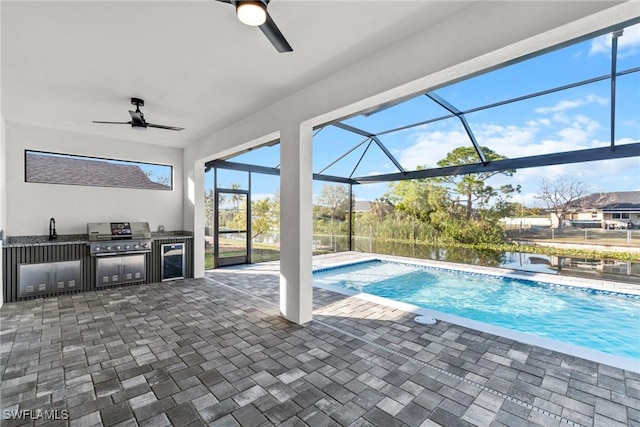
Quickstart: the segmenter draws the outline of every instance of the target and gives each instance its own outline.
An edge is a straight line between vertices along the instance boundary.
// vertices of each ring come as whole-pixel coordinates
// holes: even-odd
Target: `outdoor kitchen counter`
[[[189,239],[193,238],[193,233],[186,231],[167,231],[160,233],[156,232],[152,232],[151,235],[152,240],[175,239],[177,238],[182,239]]]
[[[11,302],[23,298],[58,295],[57,294],[93,291],[97,289],[96,278],[96,258],[90,254],[90,243],[88,234],[70,234],[66,235],[58,235],[56,239],[50,241],[48,235],[17,236],[8,236],[2,247],[0,260],[3,266],[1,291],[4,297],[4,302]],[[162,246],[166,244],[183,244],[185,260],[184,278],[193,278],[193,234],[188,231],[166,231],[162,233],[152,233],[150,251],[144,254],[144,265],[146,276],[141,282],[154,283],[162,281]],[[77,275],[69,283],[73,282],[73,287],[65,287],[59,291],[58,283],[45,283],[43,291],[37,291],[32,294],[26,294],[28,287],[26,283],[21,287],[19,270],[26,271],[30,268],[48,270],[49,276],[54,277],[56,273],[50,273],[53,269],[66,267],[73,262]]]
[[[20,236],[8,236],[6,241],[4,242],[3,247],[43,246],[54,245],[77,244],[89,244],[88,236],[85,234],[76,234],[74,235],[58,235],[56,239],[50,241],[48,235]]]
[[[8,236],[6,241],[4,242],[3,247],[43,246],[49,245],[72,244],[89,244],[89,240],[87,234],[72,234],[68,235],[58,235],[56,239],[52,240],[46,235],[18,236]],[[175,238],[186,239],[193,239],[193,233],[186,231],[166,231],[162,233],[152,233],[152,240],[177,239]]]
[[[48,235],[14,236],[8,236],[2,247],[2,288],[4,303],[12,302],[22,298],[29,298],[79,292],[89,290],[92,283],[91,266],[89,259],[89,241],[86,234],[59,235],[51,241]]]

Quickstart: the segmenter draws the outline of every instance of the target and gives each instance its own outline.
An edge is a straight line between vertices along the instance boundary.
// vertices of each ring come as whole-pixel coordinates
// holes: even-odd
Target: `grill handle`
[[[147,239],[151,236],[144,234],[134,234],[119,236],[108,235],[102,234],[94,234],[89,236],[89,240],[92,241],[126,240],[143,239]]]
[[[116,256],[125,255],[140,254],[149,253],[152,251],[150,250],[141,250],[137,251],[116,252],[99,253],[91,254],[92,256],[101,257]]]

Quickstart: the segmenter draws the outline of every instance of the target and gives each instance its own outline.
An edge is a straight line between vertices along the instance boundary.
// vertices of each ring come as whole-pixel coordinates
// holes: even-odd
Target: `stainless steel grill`
[[[151,251],[151,234],[148,222],[107,222],[105,223],[88,223],[87,227],[90,244],[90,254],[93,256],[108,256],[146,253]]]
[[[90,254],[95,259],[96,281],[96,287],[100,287],[135,282],[144,282],[146,278],[146,253],[151,252],[151,235],[149,224],[145,222],[110,222],[108,223],[88,223],[87,227],[90,244]]]

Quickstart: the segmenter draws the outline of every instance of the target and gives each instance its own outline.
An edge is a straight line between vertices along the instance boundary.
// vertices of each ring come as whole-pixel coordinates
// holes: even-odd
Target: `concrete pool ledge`
[[[458,316],[420,307],[414,305],[339,287],[324,284],[314,281],[314,287],[385,306],[398,310],[443,321],[538,347],[637,373],[640,373],[640,360],[606,353],[596,350],[576,345],[477,321]],[[640,295],[639,285],[566,277],[559,277],[542,273],[521,273],[507,272],[503,269],[487,267],[469,267],[451,263],[381,255],[383,256],[349,257],[349,261],[342,261],[323,265],[314,270],[330,269],[377,260],[380,260],[448,269],[473,273],[480,273],[509,278],[537,281],[559,285],[569,286],[636,295]],[[627,287],[613,285],[627,285]]]

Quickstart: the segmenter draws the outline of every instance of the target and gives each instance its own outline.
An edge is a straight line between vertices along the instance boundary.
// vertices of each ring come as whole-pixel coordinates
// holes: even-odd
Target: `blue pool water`
[[[446,313],[589,348],[616,355],[640,359],[640,297],[632,295],[515,279],[416,265],[375,260],[338,268],[322,269],[314,272],[314,282],[335,286],[387,298]]]

